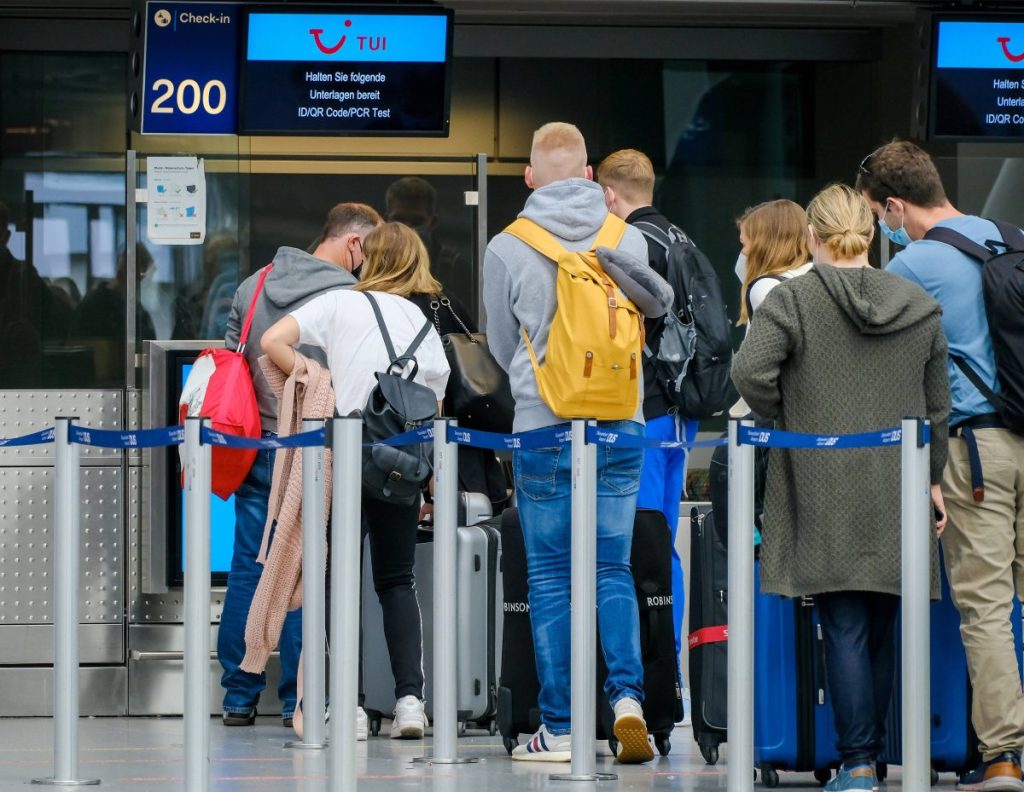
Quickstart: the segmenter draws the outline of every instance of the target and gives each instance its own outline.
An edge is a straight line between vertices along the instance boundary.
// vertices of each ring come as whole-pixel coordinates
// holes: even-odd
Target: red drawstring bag
[[[179,419],[183,424],[186,417],[201,416],[210,419],[212,429],[219,432],[251,438],[259,438],[261,434],[261,420],[249,365],[243,353],[250,333],[255,307],[267,275],[272,268],[272,263],[261,271],[241,332],[237,349],[207,348],[199,354],[184,385],[179,404]],[[213,447],[212,452],[212,492],[226,501],[242,484],[253,464],[258,451]]]

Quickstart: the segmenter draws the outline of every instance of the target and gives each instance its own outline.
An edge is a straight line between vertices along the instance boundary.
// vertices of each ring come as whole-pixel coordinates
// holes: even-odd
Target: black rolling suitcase
[[[641,509],[635,518],[632,563],[639,604],[641,648],[645,671],[645,691],[644,716],[659,752],[666,756],[670,750],[670,736],[675,723],[682,715],[672,613],[671,568],[671,536],[663,514]],[[539,693],[530,623],[525,550],[517,510],[509,509],[503,513],[501,528],[503,556],[504,629],[502,643],[502,659],[498,695],[498,726],[509,754],[516,747],[519,734],[531,734],[541,725],[537,702]],[[612,711],[602,690],[607,673],[602,653],[598,651],[598,739],[611,738]]]
[[[715,527],[715,512],[702,514],[695,507],[691,512],[691,554],[689,604],[689,678],[691,698],[692,733],[707,764],[716,764],[719,757],[719,747],[727,738],[727,655],[728,591],[728,560],[727,549]]]

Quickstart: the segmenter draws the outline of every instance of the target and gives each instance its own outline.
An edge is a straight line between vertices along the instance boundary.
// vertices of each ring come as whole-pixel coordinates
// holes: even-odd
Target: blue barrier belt
[[[896,428],[857,434],[821,435],[799,433],[780,430],[741,426],[739,430],[739,444],[751,446],[793,449],[848,449],[899,446],[902,441],[902,428]],[[929,442],[930,433],[926,428],[924,441]]]
[[[205,444],[234,449],[255,450],[312,447],[323,447],[325,440],[325,433],[323,427],[308,432],[291,435],[266,438],[250,438],[237,436],[216,431],[203,426],[201,433],[201,442]]]
[[[7,447],[19,447],[36,445],[50,443],[54,442],[55,429],[52,427],[29,434],[12,438],[0,438],[0,448]]]
[[[395,447],[412,445],[431,442],[433,441],[434,433],[433,426],[429,425],[410,430],[398,435],[382,440],[371,443],[364,443],[362,447],[371,447],[375,445],[382,445]]]
[[[146,430],[132,431],[107,430],[84,427],[72,424],[69,429],[71,442],[82,445],[113,449],[152,448],[179,445],[184,441],[184,428],[179,425]]]
[[[632,434],[616,432],[597,426],[588,426],[586,430],[586,441],[591,444],[632,448],[675,449],[713,448],[727,445],[728,440],[724,437],[712,440],[688,442],[684,441],[665,441]]]
[[[546,429],[510,435],[479,430],[473,430],[449,425],[447,441],[459,445],[501,451],[527,450],[553,447],[568,444],[571,440],[571,429],[553,427]]]

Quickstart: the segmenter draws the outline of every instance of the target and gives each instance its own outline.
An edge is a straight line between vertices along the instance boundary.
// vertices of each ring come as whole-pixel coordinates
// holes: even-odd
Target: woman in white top
[[[739,325],[747,325],[754,312],[771,290],[784,280],[806,273],[812,267],[808,245],[808,221],[804,209],[792,201],[781,199],[760,204],[747,210],[737,222],[742,249],[737,261],[736,273],[742,285]]]
[[[361,292],[373,292],[396,350],[406,350],[427,321],[417,305],[404,298],[413,293],[441,291],[441,286],[431,277],[427,252],[417,234],[405,225],[391,222],[378,227],[365,237],[362,281],[350,290],[335,290],[315,298],[272,326],[262,337],[262,349],[284,372],[290,372],[294,361],[294,345],[301,343],[325,349],[340,416],[363,409],[375,384],[375,374],[386,370],[391,363],[369,301]],[[414,584],[416,533],[420,504],[404,505],[363,497],[363,532],[369,535],[371,562],[375,589],[381,604],[397,702],[391,732],[392,738],[421,739],[427,723],[423,705],[423,686],[421,617]],[[414,380],[432,389],[439,402],[443,399],[450,370],[438,335],[432,326],[414,355],[419,366]],[[366,740],[366,715],[360,705],[357,716],[359,737]]]

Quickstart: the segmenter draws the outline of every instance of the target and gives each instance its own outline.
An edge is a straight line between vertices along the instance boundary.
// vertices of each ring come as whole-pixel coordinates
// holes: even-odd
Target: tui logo
[[[310,29],[309,32],[313,37],[316,45],[321,52],[328,55],[332,55],[338,52],[346,44],[347,35],[342,35],[337,44],[333,46],[325,45],[321,37],[325,30],[316,28],[318,29]],[[348,29],[352,24],[351,20],[345,20],[344,25]]]
[[[1024,52],[1018,55],[1013,54],[1009,47],[1010,37],[998,37],[997,41],[1001,44],[1004,56],[1012,63],[1019,63],[1024,62]]]

